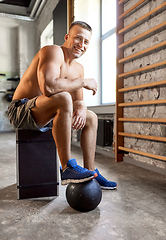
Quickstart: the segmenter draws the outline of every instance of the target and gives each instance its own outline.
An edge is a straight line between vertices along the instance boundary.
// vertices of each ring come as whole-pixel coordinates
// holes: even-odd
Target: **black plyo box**
[[[17,189],[18,199],[23,199],[45,197],[58,196],[59,192],[58,193],[59,187],[58,189],[59,181],[58,183],[57,164],[57,155],[56,146],[54,140],[52,136],[52,131],[50,130],[44,133],[39,131],[29,130],[16,129],[16,159],[17,167],[16,171],[17,175]]]

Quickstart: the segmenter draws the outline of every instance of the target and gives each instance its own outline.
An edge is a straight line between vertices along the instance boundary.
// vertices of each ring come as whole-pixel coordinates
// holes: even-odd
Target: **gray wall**
[[[64,37],[67,33],[67,0],[61,0],[56,7],[53,12],[53,22],[54,40],[54,44],[59,45],[59,46],[63,45],[64,41]]]
[[[6,101],[5,96],[5,91],[8,89],[17,87],[18,82],[13,82],[5,80],[8,77],[13,77],[17,75],[21,78],[24,73],[30,64],[33,58],[37,52],[40,48],[40,38],[41,34],[45,28],[53,18],[53,11],[57,4],[59,0],[50,0],[46,2],[46,3],[44,8],[41,13],[39,17],[36,21],[28,21],[5,17],[0,17],[0,28],[1,32],[0,51],[0,73],[6,74],[6,77],[0,76],[0,132],[13,130],[13,129],[8,120],[6,113],[9,102]]]
[[[47,0],[43,10],[42,11],[39,17],[36,21],[36,38],[37,50],[40,50],[40,37],[43,31],[47,26],[53,18],[53,12],[59,1],[60,0],[49,0],[48,2]]]
[[[33,58],[36,53],[36,42],[35,44],[36,34],[35,23],[32,21],[27,21],[4,17],[0,17],[0,30],[1,34],[0,38],[0,72],[7,76],[0,76],[0,132],[5,131],[9,131],[13,130],[8,120],[6,113],[7,108],[9,104],[5,98],[5,91],[12,88],[16,88],[18,82],[8,81],[7,82],[7,78],[11,78],[17,76],[21,78],[27,68],[30,64]]]
[[[166,118],[166,105],[150,105],[148,106],[134,107],[124,108],[124,117],[145,118]],[[134,123],[128,122],[124,123],[124,128],[125,132],[147,135],[166,137],[166,128],[165,124],[155,123]],[[124,98],[125,102],[138,101],[145,101],[159,99],[165,99],[166,93],[166,89],[165,85],[151,88],[143,89],[135,91],[127,92],[124,94]],[[138,139],[134,138],[125,138],[125,147],[134,149],[159,155],[166,156],[166,144],[162,142],[151,141]],[[159,62],[166,60],[166,49],[164,48],[156,51],[152,52],[147,55],[124,64],[124,72],[127,72]],[[166,68],[162,68],[158,69],[154,69],[151,71],[141,74],[129,77],[124,80],[124,87],[127,87],[146,83],[158,81],[166,79]],[[161,30],[141,41],[125,49],[124,53],[124,57],[128,56],[135,53],[166,40],[166,29],[161,29]],[[166,10],[153,15],[153,16],[137,27],[130,31],[124,34],[124,42],[152,28],[166,20]],[[125,19],[124,24],[126,26],[153,9],[161,4],[165,2],[165,0],[157,0],[155,1],[146,1],[146,4],[136,12]],[[141,156],[130,153],[129,155],[135,160],[139,162],[144,163],[164,169],[166,169],[166,162],[164,162]],[[125,4],[124,9],[125,11],[139,1],[137,0],[130,0]]]

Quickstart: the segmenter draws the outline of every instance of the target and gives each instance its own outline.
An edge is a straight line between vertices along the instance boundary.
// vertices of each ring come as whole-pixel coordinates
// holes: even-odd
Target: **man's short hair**
[[[76,25],[78,25],[92,33],[92,27],[91,29],[90,25],[83,21],[74,21],[76,22],[72,22],[72,24],[70,26],[69,31]]]

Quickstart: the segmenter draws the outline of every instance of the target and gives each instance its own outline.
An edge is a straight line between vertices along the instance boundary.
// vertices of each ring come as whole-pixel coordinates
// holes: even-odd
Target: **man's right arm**
[[[89,90],[92,90],[94,94],[95,92],[95,80],[93,79],[87,79],[83,78],[71,79],[61,78],[60,75],[61,68],[64,62],[64,58],[62,49],[60,47],[56,46],[47,46],[42,49],[41,49],[39,58],[38,71],[37,73],[38,77],[38,81],[40,89],[43,95],[48,96],[64,91],[71,92],[75,91],[83,87]]]

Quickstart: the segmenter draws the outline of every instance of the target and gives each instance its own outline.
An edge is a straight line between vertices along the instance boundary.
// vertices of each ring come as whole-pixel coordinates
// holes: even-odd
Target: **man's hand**
[[[91,78],[87,79],[85,79],[85,84],[84,88],[90,90],[94,91],[93,92],[93,95],[95,95],[97,91],[97,81],[96,83],[95,79]]]
[[[73,117],[72,128],[78,131],[79,129],[83,129],[86,123],[86,111],[87,109],[85,105],[81,103],[84,101],[76,101],[75,100],[74,105],[77,105],[76,108],[73,113]]]

